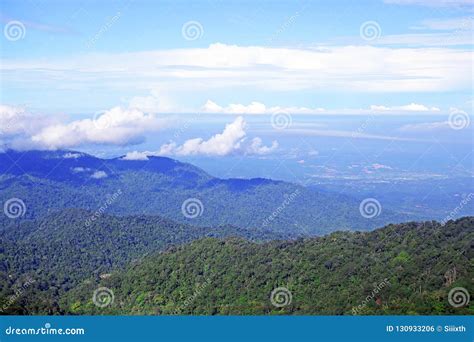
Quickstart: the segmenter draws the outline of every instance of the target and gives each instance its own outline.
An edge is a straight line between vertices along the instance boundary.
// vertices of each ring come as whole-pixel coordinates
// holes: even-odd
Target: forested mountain
[[[101,215],[92,220],[94,213],[83,210],[72,209],[50,215],[36,221],[23,221],[0,232],[0,295],[4,300],[29,279],[36,281],[29,289],[31,295],[23,297],[7,310],[11,313],[59,313],[57,299],[86,278],[98,278],[112,270],[120,268],[151,252],[155,252],[204,237],[240,237],[257,241],[273,239],[283,239],[284,235],[272,233],[267,230],[248,230],[232,226],[198,227],[174,222],[166,218],[143,216],[115,217],[107,215]]]
[[[337,232],[323,237],[262,243],[255,243],[240,239],[223,239],[207,238],[158,254],[144,258],[141,262],[98,282],[88,281],[69,292],[63,301],[63,308],[67,313],[76,314],[307,314],[349,315],[354,314],[474,314],[473,307],[455,308],[448,303],[448,291],[460,285],[473,294],[474,218],[468,217],[442,225],[432,222],[392,225],[370,232]],[[110,288],[116,298],[111,305],[101,308],[92,303],[92,293],[98,286]],[[287,305],[280,307],[273,306],[270,299],[273,290],[285,286],[291,293],[291,300],[284,296]]]
[[[218,179],[194,166],[167,158],[151,157],[147,160],[101,159],[82,153],[67,151],[42,152],[32,151],[23,153],[8,151],[0,154],[0,203],[4,206],[0,221],[0,314],[7,314],[355,314],[430,314],[473,313],[469,308],[454,309],[446,303],[446,292],[454,286],[463,286],[472,292],[474,219],[470,217],[442,225],[434,222],[395,224],[370,232],[378,224],[401,221],[404,217],[385,207],[370,219],[363,217],[359,207],[360,201],[331,192],[268,179]],[[110,287],[117,299],[112,305],[102,308],[92,304],[92,293],[100,286]],[[292,294],[291,304],[277,308],[269,300],[271,291],[279,287],[286,287]],[[10,199],[19,199],[19,207],[6,208]],[[365,300],[381,284],[382,290]],[[190,208],[184,207],[187,200],[193,200]]]
[[[384,207],[376,218],[369,219],[362,217],[359,210],[360,201],[336,193],[305,188],[294,184],[266,179],[221,179],[213,177],[197,167],[164,157],[151,157],[147,160],[101,159],[83,153],[68,151],[34,151],[22,152],[8,151],[0,154],[0,204],[12,198],[20,198],[27,208],[22,219],[34,219],[65,208],[80,208],[95,211],[106,203],[111,196],[115,199],[107,207],[107,212],[116,215],[159,215],[176,221],[199,226],[213,226],[231,224],[253,229],[268,228],[274,231],[294,235],[320,235],[339,229],[358,229],[369,230],[386,224],[413,219]],[[193,219],[183,215],[182,206],[187,199],[198,199],[201,204],[198,214]],[[13,223],[0,214],[0,223],[4,226]]]

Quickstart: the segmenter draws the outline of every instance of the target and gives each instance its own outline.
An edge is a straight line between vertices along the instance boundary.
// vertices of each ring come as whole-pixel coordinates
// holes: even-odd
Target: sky
[[[136,0],[100,1],[3,0],[0,5],[1,47],[0,143],[5,147],[19,149],[81,149],[95,152],[127,154],[127,158],[146,159],[147,155],[169,155],[184,159],[197,156],[219,158],[244,155],[261,158],[297,149],[301,139],[285,139],[286,135],[334,138],[368,139],[372,142],[425,140],[435,137],[448,142],[459,141],[472,148],[473,69],[473,26],[474,8],[470,0],[287,1],[144,1]],[[306,149],[309,155],[320,148],[320,144]],[[373,125],[378,120],[388,125]],[[341,121],[333,121],[335,117],[347,118]],[[395,122],[389,117],[400,117]]]

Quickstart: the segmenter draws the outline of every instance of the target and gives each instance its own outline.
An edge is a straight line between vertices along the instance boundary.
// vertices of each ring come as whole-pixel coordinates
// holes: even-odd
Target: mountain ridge
[[[121,315],[169,315],[180,314],[203,315],[260,315],[264,314],[317,315],[412,315],[473,314],[473,305],[457,308],[448,303],[448,293],[451,288],[463,287],[472,293],[473,270],[468,263],[474,256],[474,217],[466,217],[443,225],[433,221],[389,225],[370,232],[335,232],[325,236],[285,241],[272,241],[256,244],[240,238],[217,239],[213,238],[200,239],[165,252],[147,256],[138,263],[113,273],[106,279],[99,279],[95,282],[86,282],[69,292],[61,304],[68,314]],[[106,288],[114,294],[115,302],[105,308],[94,305],[91,295],[96,288]],[[280,307],[271,304],[271,295],[276,288],[286,292],[287,304]]]
[[[147,161],[131,161],[118,158],[102,159],[74,151],[31,151],[22,153],[12,151],[0,155],[0,203],[12,198],[20,198],[27,208],[24,219],[33,219],[57,210],[69,208],[80,208],[94,211],[103,206],[109,197],[120,190],[121,194],[107,209],[110,214],[126,216],[135,214],[160,215],[179,222],[200,226],[213,226],[232,224],[247,228],[258,229],[264,226],[280,233],[302,235],[321,235],[336,229],[371,229],[392,222],[401,222],[410,219],[385,207],[376,218],[368,219],[361,215],[359,206],[360,202],[345,195],[311,189],[287,182],[262,178],[244,179],[221,179],[211,176],[200,168],[165,157],[152,157]],[[192,200],[200,206],[199,214],[191,218],[183,214],[182,206],[188,200]],[[3,217],[3,222],[8,225],[8,221]]]

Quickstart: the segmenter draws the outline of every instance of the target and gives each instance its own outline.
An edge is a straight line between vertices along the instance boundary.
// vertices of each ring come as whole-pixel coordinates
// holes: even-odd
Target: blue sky
[[[424,141],[435,138],[452,142],[453,136],[468,147],[472,145],[472,125],[473,5],[465,0],[283,1],[46,1],[17,1],[3,0],[1,6],[1,73],[0,142],[4,147],[52,149],[64,148],[129,153],[129,158],[144,158],[148,155],[169,155],[181,158],[207,157],[218,158],[242,156],[264,159],[301,149],[311,156],[321,147],[299,140],[300,136],[324,137],[328,142],[334,139],[368,139],[374,146],[384,141]],[[324,122],[329,117],[342,117],[329,125]],[[380,117],[390,125],[379,125]]]
[[[361,1],[261,1],[127,1],[2,1],[2,19],[4,27],[14,19],[25,25],[25,37],[11,42],[2,35],[2,103],[24,104],[43,111],[62,111],[70,113],[84,113],[127,104],[135,97],[152,96],[169,104],[163,111],[199,111],[208,99],[225,108],[230,103],[249,105],[253,100],[270,106],[321,108],[331,110],[368,108],[372,105],[399,106],[415,103],[447,110],[451,107],[467,109],[472,106],[472,90],[469,77],[461,77],[472,72],[468,57],[472,50],[472,8],[460,1],[452,1],[450,6],[438,1]],[[305,73],[305,66],[290,65],[283,57],[298,59],[298,53],[307,49],[332,50],[333,62],[326,65],[308,65],[309,77],[284,87],[286,73]],[[185,53],[195,49],[223,54],[218,69],[198,63]],[[171,56],[181,60],[179,65],[166,61],[161,66],[166,72],[146,73],[157,68],[155,51],[170,51]],[[197,22],[202,30],[197,40],[183,39],[182,29],[186,22]],[[378,24],[378,39],[364,40],[360,33],[361,25],[372,22]],[[225,59],[235,54],[248,58],[248,63],[226,66]],[[358,58],[375,58],[367,61],[378,66],[357,73],[355,69],[365,67]],[[267,48],[269,55],[278,55],[275,60],[257,51],[252,51],[252,47]],[[215,75],[217,70],[228,71],[234,82]],[[420,71],[423,67],[444,69],[431,75]],[[353,66],[336,59],[353,54]],[[343,85],[355,77],[361,84]],[[126,74],[125,68],[137,73],[140,77]],[[402,70],[384,70],[385,65],[389,68],[398,67]],[[285,48],[283,52],[275,53],[272,49]],[[398,57],[398,63],[385,62]],[[253,73],[260,83],[247,74]],[[322,83],[311,81],[319,77]],[[453,71],[462,74],[452,77]],[[234,53],[229,46],[237,46]]]

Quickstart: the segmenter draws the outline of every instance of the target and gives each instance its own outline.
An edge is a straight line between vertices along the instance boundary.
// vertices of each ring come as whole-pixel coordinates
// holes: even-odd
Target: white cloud
[[[24,107],[5,105],[0,104],[0,137],[11,137],[26,134],[32,134],[36,132],[40,129],[54,122],[52,117],[45,117],[44,115],[29,113]]]
[[[299,114],[357,114],[366,115],[375,113],[386,114],[397,114],[415,112],[437,113],[441,112],[440,108],[433,106],[427,106],[422,104],[412,103],[405,105],[394,106],[378,105],[372,105],[368,108],[344,108],[336,109],[314,108],[291,106],[267,106],[261,102],[253,101],[249,105],[237,104],[231,104],[225,107],[219,105],[213,101],[208,100],[202,108],[203,112],[210,113],[235,114],[269,114],[278,113]]]
[[[246,141],[246,123],[242,116],[238,116],[232,123],[226,125],[222,133],[216,134],[207,140],[200,138],[189,139],[179,146],[176,142],[172,142],[162,145],[159,151],[152,152],[148,151],[141,152],[137,151],[129,152],[121,159],[128,160],[147,160],[149,156],[159,156],[170,155],[185,156],[196,155],[219,156],[229,155],[233,153],[253,154],[262,155],[270,153],[278,148],[278,142],[273,140],[272,145],[268,146],[264,145],[261,138],[257,137],[253,138],[248,144]]]
[[[421,47],[419,46],[434,47],[454,46],[461,45],[473,45],[474,42],[471,31],[463,29],[457,31],[433,33],[414,33],[391,35],[386,35],[379,38],[374,44],[381,45],[404,45]]]
[[[201,138],[196,138],[188,140],[178,147],[173,143],[167,144],[162,146],[161,151],[163,153],[186,156],[189,155],[216,155],[220,156],[227,155],[234,151],[239,150],[243,139],[246,134],[245,129],[246,124],[243,117],[237,117],[233,123],[227,124],[223,132],[215,135],[208,140],[204,140]]]
[[[297,114],[308,114],[323,113],[325,110],[322,108],[317,108],[313,109],[304,107],[284,107],[276,106],[268,107],[264,104],[260,102],[254,101],[248,105],[240,104],[230,104],[225,107],[223,107],[212,101],[208,100],[201,109],[207,113],[216,113],[239,114],[270,114],[280,112],[284,112]]]
[[[4,82],[14,86],[29,81],[30,86],[43,90],[49,86],[57,86],[57,79],[60,75],[64,81],[63,86],[76,89],[135,90],[151,89],[157,85],[171,93],[205,93],[210,90],[227,88],[235,91],[236,87],[282,91],[295,91],[306,89],[332,91],[383,92],[425,92],[470,89],[471,83],[472,52],[468,49],[383,47],[364,45],[356,45],[303,48],[282,48],[255,46],[240,46],[215,43],[206,48],[175,49],[128,53],[83,55],[59,60],[32,60],[4,59],[0,67],[5,78]],[[137,106],[165,110],[167,105],[155,99],[139,98]]]
[[[313,129],[299,128],[293,129],[282,130],[280,134],[292,135],[299,136],[310,136],[331,137],[335,137],[355,139],[373,139],[378,140],[401,141],[424,141],[420,139],[409,138],[394,136],[382,135],[365,133],[356,131],[334,130],[324,129],[326,130]]]
[[[268,154],[272,152],[277,149],[279,145],[277,141],[273,141],[271,146],[264,146],[261,138],[257,137],[253,139],[252,138],[251,144],[246,148],[245,152],[249,154],[254,154],[261,155]]]
[[[141,161],[150,159],[148,157],[157,154],[153,152],[147,151],[140,152],[136,151],[131,151],[133,152],[128,152],[125,156],[120,159],[125,160],[139,160]]]
[[[389,106],[391,107],[380,105],[371,105],[370,108],[372,111],[381,112],[389,111],[406,112],[439,112],[440,110],[439,108],[435,107],[428,107],[424,105],[420,104],[412,103],[411,104],[398,106]]]
[[[96,179],[100,179],[107,178],[108,176],[106,172],[102,171],[95,171],[91,176],[91,178]]]
[[[473,17],[459,17],[461,18],[438,19],[434,19],[426,20],[422,21],[420,26],[415,29],[425,29],[436,30],[449,31],[453,30],[464,31],[468,32],[468,31],[472,30],[473,21]]]
[[[143,139],[143,135],[145,132],[158,130],[163,127],[163,121],[158,120],[155,116],[144,113],[136,109],[124,109],[120,107],[115,107],[91,119],[78,120],[65,124],[55,124],[44,128],[31,137],[31,141],[35,146],[50,149],[55,149],[76,147],[85,144],[107,144],[124,145],[139,142]]]
[[[63,158],[68,159],[77,159],[82,157],[84,155],[80,153],[73,153],[69,152],[65,154],[64,153]]]
[[[402,127],[398,129],[403,132],[427,132],[431,131],[442,130],[451,129],[448,121],[443,121],[439,122],[420,123],[416,124],[410,124],[402,126]]]
[[[73,169],[72,167],[72,172],[75,173],[81,173],[91,171],[91,169],[90,168],[78,167],[74,167]]]
[[[155,113],[172,112],[177,111],[172,102],[169,96],[165,94],[165,92],[158,87],[158,88],[155,87],[148,96],[136,96],[131,99],[129,103],[129,108],[137,109],[146,113]]]

